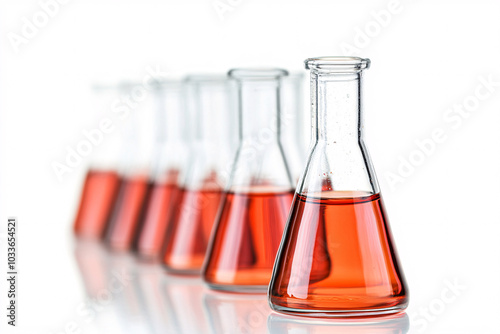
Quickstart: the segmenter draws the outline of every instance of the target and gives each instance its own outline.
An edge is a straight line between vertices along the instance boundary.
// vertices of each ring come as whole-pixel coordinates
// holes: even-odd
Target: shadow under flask
[[[239,97],[239,129],[240,143],[231,173],[230,184],[226,189],[220,211],[213,231],[204,266],[203,277],[206,283],[213,289],[241,292],[265,292],[271,278],[272,268],[293,198],[293,187],[289,171],[279,139],[280,131],[280,92],[281,78],[288,72],[278,69],[264,69],[258,70],[236,69],[229,72],[229,76],[235,80],[238,85]]]
[[[408,290],[398,258],[373,168],[363,141],[362,125],[361,84],[362,72],[369,67],[369,59],[350,57],[308,58],[305,63],[311,74],[311,100],[316,126],[315,136],[304,174],[298,184],[291,211],[276,260],[268,293],[270,306],[275,311],[297,315],[317,317],[337,317],[378,316],[402,312],[408,305]]]

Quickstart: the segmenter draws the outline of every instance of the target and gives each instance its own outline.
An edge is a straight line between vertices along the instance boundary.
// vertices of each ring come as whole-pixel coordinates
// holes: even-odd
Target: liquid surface
[[[159,258],[165,242],[167,229],[169,220],[177,200],[180,191],[177,185],[177,172],[162,183],[154,183],[147,207],[144,222],[141,229],[137,248],[139,254],[143,257],[154,259]]]
[[[166,246],[163,258],[163,262],[169,271],[178,273],[193,274],[200,272],[213,225],[220,205],[221,194],[221,190],[194,190],[182,189],[180,192],[177,211],[172,217],[165,242]]]
[[[394,247],[390,230],[386,219],[383,205],[379,194],[350,198],[334,197],[319,199],[296,195],[291,215],[285,232],[283,248],[280,250],[270,287],[270,302],[273,309],[290,313],[297,312],[363,312],[382,313],[405,308],[407,303],[406,286]]]
[[[118,175],[112,171],[103,171],[89,170],[86,177],[80,200],[79,208],[77,214],[74,224],[74,231],[77,236],[92,239],[101,239],[104,234],[118,190],[120,182]]]
[[[246,193],[234,193],[230,192],[226,194],[220,217],[215,232],[204,273],[204,280],[213,287],[221,289],[236,290],[231,286],[252,286],[267,287],[271,277],[272,268],[281,239],[287,216],[289,212],[293,196],[293,192],[287,191],[286,192]]]
[[[129,250],[133,248],[137,239],[137,235],[140,228],[140,223],[143,219],[145,211],[145,205],[148,201],[152,185],[150,183],[147,177],[143,176],[136,176],[134,177],[128,177],[123,179],[113,210],[109,225],[109,229],[107,233],[106,240],[107,244],[113,249],[123,251]]]

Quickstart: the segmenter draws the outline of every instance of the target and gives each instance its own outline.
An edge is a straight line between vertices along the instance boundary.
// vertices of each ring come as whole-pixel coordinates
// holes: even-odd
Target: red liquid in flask
[[[113,249],[123,251],[132,249],[136,246],[137,234],[140,228],[140,223],[143,219],[145,211],[145,205],[148,201],[151,187],[151,184],[146,176],[134,176],[132,177],[125,177],[122,182],[117,199],[114,206],[112,215],[110,220],[106,238],[109,246]]]
[[[212,244],[204,274],[205,281],[214,289],[231,290],[230,286],[238,286],[238,291],[247,290],[265,290],[271,278],[273,263],[281,241],[282,235],[293,197],[293,192],[287,190],[286,192],[244,193],[227,193],[225,199]]]
[[[177,211],[173,216],[167,233],[167,237],[165,242],[166,246],[163,262],[170,272],[182,274],[195,274],[199,273],[202,267],[206,250],[215,218],[219,209],[222,191],[218,190],[193,190],[183,189],[180,194]]]
[[[141,229],[138,242],[137,250],[140,256],[151,259],[155,259],[159,257],[165,243],[166,233],[170,217],[173,210],[178,201],[177,200],[180,192],[177,183],[178,171],[171,171],[168,175],[166,180],[155,182],[153,186],[147,207],[144,222]]]
[[[77,236],[92,239],[101,239],[104,234],[118,190],[120,181],[117,173],[110,171],[89,170],[85,180],[78,211],[74,224],[74,232]]]
[[[281,312],[317,316],[338,312],[339,316],[380,315],[399,312],[405,308],[408,302],[404,280],[385,215],[385,211],[379,194],[370,195],[359,197],[312,198],[300,195],[296,196],[289,222],[284,237],[284,243],[277,260],[274,276],[270,286],[270,300],[272,308]]]

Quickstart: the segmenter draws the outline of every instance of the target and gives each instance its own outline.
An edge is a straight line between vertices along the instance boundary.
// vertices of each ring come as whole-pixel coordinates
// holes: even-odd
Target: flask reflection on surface
[[[270,308],[267,304],[267,298],[261,294],[241,294],[213,291],[207,291],[204,295],[203,301],[208,317],[210,320],[211,333],[227,334],[267,333],[266,328],[267,319],[271,312]]]
[[[410,327],[409,316],[405,313],[378,318],[372,318],[360,321],[362,319],[338,321],[340,319],[317,319],[305,320],[305,318],[300,318],[273,313],[268,318],[267,325],[269,333],[278,334],[328,334],[332,333],[353,334],[404,334],[408,333]]]
[[[171,322],[169,328],[173,333],[180,334],[203,333],[207,333],[208,325],[205,316],[202,299],[205,288],[200,279],[196,277],[188,277],[168,276],[162,287],[163,289],[162,293],[165,297],[167,307]]]

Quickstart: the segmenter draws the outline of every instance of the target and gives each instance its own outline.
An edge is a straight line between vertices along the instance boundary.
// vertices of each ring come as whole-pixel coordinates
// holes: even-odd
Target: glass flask
[[[158,88],[155,93],[156,104],[155,129],[155,145],[153,173],[153,186],[138,239],[137,252],[142,258],[156,260],[160,258],[165,240],[168,223],[175,206],[179,193],[179,187],[178,182],[180,171],[184,168],[187,149],[186,145],[189,133],[187,126],[187,117],[184,106],[184,88],[183,81],[164,81],[158,84]]]
[[[118,158],[120,150],[120,136],[117,130],[113,132],[108,126],[101,126],[105,123],[103,117],[108,112],[112,105],[112,103],[118,96],[119,91],[117,86],[107,85],[94,85],[92,88],[92,107],[96,109],[99,122],[94,122],[94,124],[99,124],[99,128],[95,127],[91,130],[87,132],[86,136],[96,145],[93,150],[90,162],[81,192],[79,204],[73,227],[75,235],[80,238],[99,240],[103,237],[119,187],[120,181],[117,170],[118,166]]]
[[[271,307],[275,311],[299,315],[325,317],[376,316],[401,312],[408,304],[407,287],[398,258],[373,168],[363,140],[361,85],[362,72],[369,67],[370,60],[351,57],[326,57],[306,59],[306,68],[311,69],[311,103],[316,121],[315,140],[309,155],[306,169],[297,187],[294,201],[276,260],[268,294]]]
[[[299,180],[305,165],[305,161],[307,156],[306,147],[306,141],[303,134],[310,128],[304,126],[310,122],[305,119],[303,96],[303,89],[304,75],[301,73],[291,73],[283,79],[281,92],[282,96],[281,117],[280,115],[281,127],[281,136],[280,140],[283,146],[283,149],[294,184]]]
[[[121,125],[124,139],[122,157],[119,171],[121,183],[105,235],[105,241],[111,249],[119,251],[128,251],[136,248],[138,232],[140,228],[140,224],[144,219],[145,207],[151,192],[152,184],[150,180],[154,138],[154,100],[151,91],[145,93],[138,98],[134,92],[141,88],[142,84],[124,83],[122,87],[121,101],[127,101],[132,106],[127,113],[123,113]]]
[[[271,276],[273,264],[293,197],[293,187],[290,174],[280,141],[280,111],[281,97],[280,90],[282,77],[288,75],[284,69],[263,69],[257,70],[235,69],[228,72],[238,85],[239,93],[239,121],[240,143],[233,167],[230,183],[224,195],[223,203],[212,238],[203,272],[204,281],[213,289],[241,292],[265,292]]]
[[[234,154],[232,133],[234,128],[231,115],[233,111],[231,91],[232,86],[225,76],[199,75],[188,77],[186,82],[188,105],[188,110],[194,114],[193,121],[194,128],[191,145],[188,167],[183,179],[175,212],[171,216],[166,236],[162,261],[169,272],[181,274],[200,274],[208,242],[215,218],[219,208],[222,193],[227,181],[226,170],[230,169],[230,164]]]

